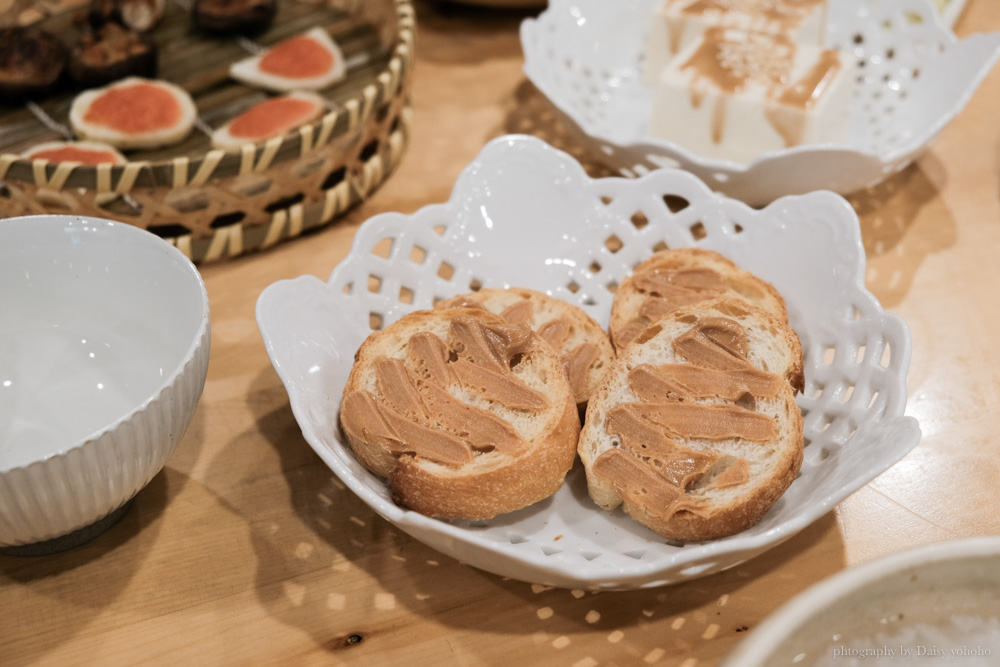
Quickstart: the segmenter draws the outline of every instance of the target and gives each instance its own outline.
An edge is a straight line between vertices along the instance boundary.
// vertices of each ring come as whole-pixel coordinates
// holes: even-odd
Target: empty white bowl
[[[180,251],[153,234],[128,224],[78,216],[44,215],[0,220],[0,551],[7,553],[42,553],[76,545],[110,525],[127,507],[130,500],[161,470],[188,427],[204,386],[209,355],[210,323],[207,293],[197,269]]]

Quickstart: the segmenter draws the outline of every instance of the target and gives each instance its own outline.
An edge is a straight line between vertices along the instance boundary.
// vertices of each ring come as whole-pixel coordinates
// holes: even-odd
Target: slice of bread
[[[398,504],[431,517],[485,519],[531,505],[557,492],[573,463],[580,426],[575,402],[560,361],[552,348],[526,326],[509,324],[500,317],[477,307],[416,311],[369,337],[358,350],[341,402],[340,421],[350,447],[366,469],[388,480],[393,499]]]
[[[483,308],[500,315],[510,323],[527,325],[553,347],[560,356],[578,405],[585,404],[614,359],[614,349],[607,334],[602,327],[581,308],[555,297],[525,288],[511,287],[482,289],[475,292],[454,297],[438,303],[435,308],[462,306]]]
[[[617,350],[622,350],[648,325],[675,308],[723,296],[741,299],[769,311],[783,321],[788,321],[784,300],[772,285],[741,269],[734,263],[717,252],[694,248],[680,248],[660,251],[637,266],[631,275],[621,282],[615,291],[609,328],[612,341]]]
[[[621,504],[630,516],[666,538],[685,541],[710,540],[740,532],[756,523],[787,489],[799,471],[803,453],[803,421],[794,397],[804,384],[801,346],[795,333],[778,318],[743,301],[723,298],[680,308],[647,327],[619,356],[590,400],[578,450],[586,470],[589,494],[599,507],[612,511]]]

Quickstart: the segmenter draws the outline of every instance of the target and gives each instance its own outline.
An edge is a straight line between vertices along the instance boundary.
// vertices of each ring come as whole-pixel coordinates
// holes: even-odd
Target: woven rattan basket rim
[[[412,68],[415,16],[410,0],[391,0],[395,6],[397,25],[393,54],[385,67],[357,94],[326,114],[314,123],[300,127],[298,131],[257,144],[248,142],[238,150],[211,149],[198,158],[180,156],[172,159],[155,161],[129,161],[122,165],[103,164],[95,166],[72,162],[53,163],[45,159],[30,159],[14,153],[0,153],[0,180],[31,182],[38,186],[58,190],[64,188],[82,188],[100,193],[126,194],[134,188],[175,188],[203,185],[211,179],[228,177],[263,170],[275,163],[303,156],[339,137],[345,135],[367,121],[377,109],[399,95]]]

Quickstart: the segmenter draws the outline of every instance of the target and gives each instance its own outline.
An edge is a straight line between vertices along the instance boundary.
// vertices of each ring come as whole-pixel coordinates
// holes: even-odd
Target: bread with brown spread
[[[589,494],[596,504],[609,511],[621,505],[630,516],[668,539],[699,542],[738,533],[756,523],[789,487],[801,466],[803,450],[803,423],[794,396],[803,386],[803,366],[800,342],[793,330],[772,314],[739,300],[722,298],[677,309],[645,329],[618,357],[589,402],[578,450],[586,470]]]
[[[526,325],[513,324],[478,307],[416,311],[370,336],[359,349],[341,401],[340,420],[346,439],[359,461],[373,473],[388,480],[393,499],[397,504],[430,516],[484,520],[537,502],[557,492],[574,460],[580,425],[576,405],[560,360],[555,351]]]
[[[482,308],[500,315],[510,324],[525,324],[538,334],[556,350],[567,373],[577,404],[584,405],[614,359],[614,349],[605,330],[581,308],[558,298],[526,288],[512,287],[508,288],[490,288],[454,297],[438,303],[437,308],[462,306]]]
[[[609,330],[616,350],[622,350],[648,325],[676,308],[724,296],[741,299],[767,310],[783,321],[788,321],[784,300],[773,286],[739,267],[719,253],[709,250],[693,248],[679,248],[660,251],[637,266],[631,275],[624,279],[615,291]]]

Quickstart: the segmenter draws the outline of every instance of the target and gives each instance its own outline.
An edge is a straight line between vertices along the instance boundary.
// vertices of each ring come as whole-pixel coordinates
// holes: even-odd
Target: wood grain
[[[200,408],[177,453],[112,530],[76,551],[39,559],[0,558],[0,662],[6,665],[259,664],[652,664],[693,667],[715,664],[768,614],[806,587],[848,566],[912,546],[961,536],[1000,533],[996,489],[1000,482],[1000,349],[997,345],[1000,230],[1000,122],[1000,70],[993,70],[965,109],[918,162],[875,191],[852,198],[860,214],[868,260],[867,285],[888,309],[907,319],[913,335],[909,412],[920,421],[924,438],[911,454],[811,527],[765,555],[721,574],[679,586],[627,593],[594,593],[542,588],[485,574],[441,555],[388,525],[345,489],[305,443],[292,416],[286,395],[267,358],[253,317],[256,298],[269,283],[307,273],[324,278],[346,254],[359,222],[381,211],[409,211],[447,198],[456,176],[487,140],[507,132],[530,132],[579,154],[522,73],[517,28],[525,13],[419,3],[413,142],[399,169],[375,196],[338,223],[260,254],[203,267],[213,316],[212,360]],[[990,0],[972,0],[956,28],[959,36],[1000,28],[1000,17]]]

